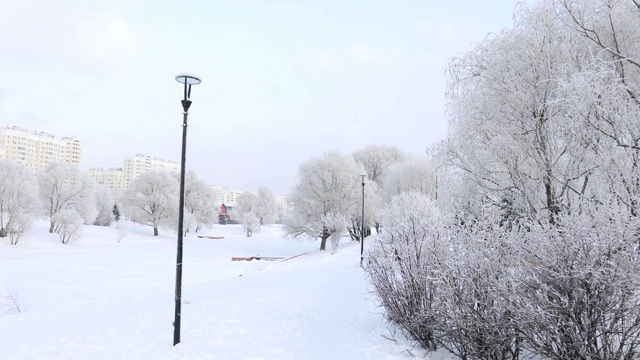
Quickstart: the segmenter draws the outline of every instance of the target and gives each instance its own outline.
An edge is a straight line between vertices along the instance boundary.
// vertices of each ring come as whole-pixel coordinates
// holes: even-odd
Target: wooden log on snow
[[[234,261],[250,261],[254,259],[253,257],[232,257],[231,260]]]

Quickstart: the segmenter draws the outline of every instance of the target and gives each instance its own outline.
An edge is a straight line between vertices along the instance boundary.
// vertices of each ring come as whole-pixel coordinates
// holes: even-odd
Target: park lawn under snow
[[[159,237],[153,237],[151,227],[130,224],[127,235],[119,244],[116,228],[85,226],[82,238],[66,245],[61,244],[57,234],[48,234],[48,223],[40,222],[14,246],[10,246],[7,239],[0,239],[0,359],[353,359],[406,359],[416,355],[422,358],[425,353],[396,333],[394,342],[386,338],[394,337],[376,305],[364,272],[359,266],[359,244],[344,238],[337,255],[318,251],[318,241],[302,241],[283,238],[280,225],[267,226],[248,239],[239,225],[219,225],[201,231],[201,235],[224,236],[224,239],[205,239],[189,234],[184,241],[183,294],[181,343],[173,347],[176,236],[174,231],[164,230]],[[283,261],[231,261],[232,256],[290,256],[303,255]],[[27,311],[16,313],[5,297],[10,294],[17,296],[18,304]],[[443,359],[444,355],[436,352],[430,358]]]

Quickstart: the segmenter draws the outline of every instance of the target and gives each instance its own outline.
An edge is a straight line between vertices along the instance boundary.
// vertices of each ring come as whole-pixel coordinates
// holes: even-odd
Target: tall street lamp
[[[182,144],[181,163],[179,203],[179,210],[177,248],[176,273],[175,304],[174,332],[173,345],[177,345],[180,341],[181,319],[181,301],[182,279],[182,265],[183,243],[183,233],[185,189],[185,171],[186,149],[188,111],[191,104],[190,95],[192,85],[196,85],[201,83],[201,79],[193,74],[182,73],[177,75],[175,78],[178,82],[184,84],[184,98],[181,102],[183,107],[183,123]]]
[[[362,268],[363,262],[363,254],[364,242],[365,232],[364,209],[364,205],[365,195],[364,191],[365,183],[365,179],[368,175],[366,173],[362,173],[361,175],[360,173],[362,188],[362,207],[361,228],[361,254],[360,265]]]

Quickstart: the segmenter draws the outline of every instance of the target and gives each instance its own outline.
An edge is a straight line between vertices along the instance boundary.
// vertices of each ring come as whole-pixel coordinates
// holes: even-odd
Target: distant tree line
[[[58,234],[63,244],[80,237],[84,224],[107,226],[123,217],[134,222],[151,226],[156,237],[161,226],[177,229],[178,220],[179,174],[155,171],[144,172],[132,182],[128,189],[120,191],[98,184],[75,165],[62,162],[51,162],[37,172],[14,160],[2,159],[0,163],[0,237],[8,237],[10,245],[15,245],[36,219],[45,218],[49,220],[49,232]],[[201,228],[213,225],[218,219],[218,205],[214,189],[196,176],[195,172],[189,172],[186,177],[185,188],[185,232],[198,232]],[[241,216],[246,219],[251,231],[259,231],[251,221],[249,214],[256,214],[259,224],[269,224],[279,220],[279,214],[273,193],[265,188],[261,188],[254,204],[250,204],[250,193],[246,193],[240,207]],[[119,233],[119,238],[123,236],[124,227]]]

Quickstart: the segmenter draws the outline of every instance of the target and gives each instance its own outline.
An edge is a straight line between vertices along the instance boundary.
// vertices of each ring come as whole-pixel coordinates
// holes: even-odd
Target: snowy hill
[[[116,229],[85,226],[82,239],[66,245],[61,244],[56,234],[49,234],[47,223],[41,222],[14,247],[0,240],[0,359],[358,359],[402,359],[425,355],[396,333],[396,341],[388,340],[392,335],[373,299],[363,270],[359,266],[359,244],[344,238],[337,255],[318,251],[318,242],[285,239],[279,226],[268,226],[247,239],[238,225],[219,225],[201,232],[205,235],[225,236],[221,239],[199,238],[190,234],[184,241],[183,293],[181,343],[172,347],[174,304],[176,240],[174,231],[166,230],[154,238],[150,227],[130,224],[127,235],[119,244]],[[230,261],[233,256],[269,256],[290,257],[303,254],[285,261]],[[23,312],[17,313],[8,295],[14,295]],[[444,355],[432,353],[432,358],[441,359]]]

